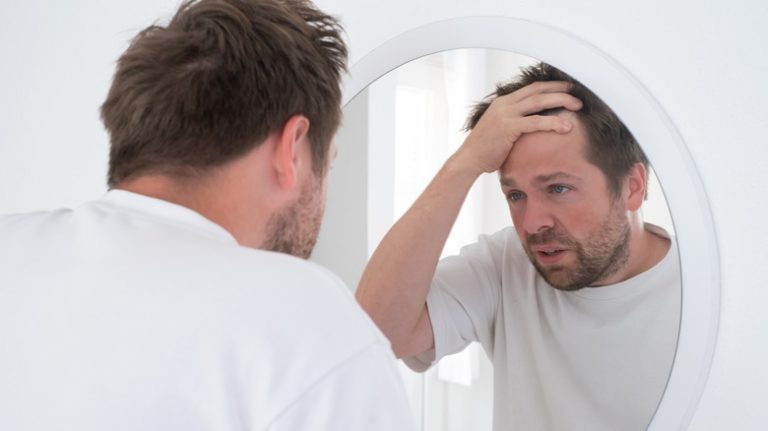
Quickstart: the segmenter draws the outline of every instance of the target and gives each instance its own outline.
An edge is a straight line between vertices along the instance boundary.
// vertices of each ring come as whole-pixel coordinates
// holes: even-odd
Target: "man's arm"
[[[462,145],[447,161],[412,206],[393,226],[376,249],[362,276],[356,295],[359,302],[390,341],[397,357],[408,357],[430,350],[435,345],[426,302],[427,295],[440,254],[465,198],[475,180],[483,173],[497,171],[510,152],[514,143],[522,134],[540,131],[569,132],[572,125],[557,116],[542,116],[529,114],[552,108],[580,109],[581,101],[566,93],[570,85],[563,82],[537,82],[512,93],[495,99]]]

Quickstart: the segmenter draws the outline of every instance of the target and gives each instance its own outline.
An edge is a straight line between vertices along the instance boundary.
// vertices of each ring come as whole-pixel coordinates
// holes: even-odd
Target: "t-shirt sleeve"
[[[503,230],[491,236],[481,236],[477,243],[463,247],[459,255],[444,258],[438,264],[427,300],[427,306],[434,334],[434,349],[412,357],[404,358],[404,362],[414,371],[424,371],[445,356],[463,350],[471,341],[479,341],[487,350],[492,349],[493,335],[493,326],[501,289],[501,278],[498,261],[502,255],[505,242],[510,232]]]
[[[271,431],[320,430],[364,430],[377,431],[381,430],[402,431],[415,430],[415,424],[393,354],[384,343],[371,346],[335,367],[279,415],[266,430]]]

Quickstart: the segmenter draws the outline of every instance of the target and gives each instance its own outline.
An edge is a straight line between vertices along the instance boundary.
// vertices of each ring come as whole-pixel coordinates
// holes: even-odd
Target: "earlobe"
[[[642,204],[645,199],[647,187],[647,171],[644,164],[637,162],[630,170],[626,179],[626,186],[629,193],[627,203],[627,209],[631,211],[635,211],[639,210]]]
[[[294,115],[288,119],[278,134],[276,144],[276,150],[274,154],[274,166],[277,176],[278,183],[281,187],[289,189],[294,187],[298,182],[298,177],[300,170],[304,168],[302,164],[302,160],[300,156],[302,143],[306,140],[310,125],[308,119],[302,115]]]

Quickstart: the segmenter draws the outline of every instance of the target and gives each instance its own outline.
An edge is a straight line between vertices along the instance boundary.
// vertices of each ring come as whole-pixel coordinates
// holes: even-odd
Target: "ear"
[[[302,166],[302,160],[300,156],[300,151],[302,143],[306,139],[310,124],[308,119],[302,115],[294,115],[288,119],[278,134],[277,138],[276,147],[273,158],[273,164],[277,177],[278,183],[281,187],[291,189],[298,183],[298,173]]]
[[[645,199],[647,187],[647,172],[646,168],[643,164],[638,162],[631,167],[625,179],[625,189],[628,193],[627,204],[627,209],[631,211],[635,211],[639,210],[642,204]]]

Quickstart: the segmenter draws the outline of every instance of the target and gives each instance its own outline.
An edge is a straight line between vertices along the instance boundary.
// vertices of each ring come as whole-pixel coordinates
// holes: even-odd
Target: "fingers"
[[[572,130],[573,126],[572,122],[560,116],[552,115],[530,115],[532,116],[523,117],[518,119],[516,126],[517,131],[521,134],[550,131],[562,134],[568,133]]]
[[[567,92],[572,85],[562,81],[549,81],[545,82],[535,82],[512,93],[496,98],[491,105],[497,105],[496,109],[504,110],[505,115],[515,115],[524,116],[550,109],[562,108],[573,111],[579,110],[583,105],[581,101]]]
[[[542,93],[532,95],[521,101],[515,104],[516,114],[524,116],[541,112],[549,109],[562,108],[572,111],[578,111],[582,106],[582,102],[575,97],[567,93]]]
[[[536,115],[543,111],[560,108],[570,111],[578,111],[583,105],[581,101],[569,93],[570,83],[557,81],[536,82],[507,95],[496,97],[481,117],[464,143],[457,152],[455,159],[478,172],[494,172],[504,162],[515,143],[523,134],[548,131],[562,134],[570,132],[573,128],[574,115]]]
[[[534,94],[549,93],[567,93],[571,88],[571,84],[564,81],[537,81],[507,95],[501,97],[509,99],[513,104],[527,98]]]

